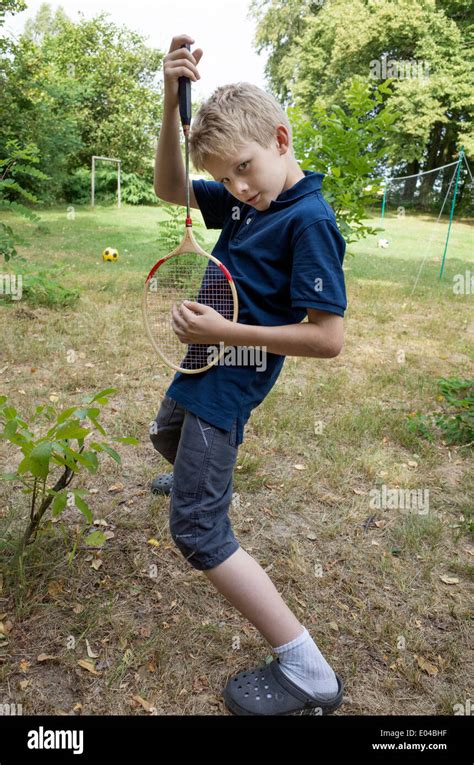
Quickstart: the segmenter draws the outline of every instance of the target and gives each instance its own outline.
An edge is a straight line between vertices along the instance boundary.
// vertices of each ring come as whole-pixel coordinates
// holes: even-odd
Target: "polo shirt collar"
[[[305,177],[296,182],[293,186],[282,192],[276,199],[271,202],[270,207],[278,208],[280,206],[285,206],[288,202],[292,202],[302,197],[321,189],[324,176],[325,174],[307,170],[303,170]]]

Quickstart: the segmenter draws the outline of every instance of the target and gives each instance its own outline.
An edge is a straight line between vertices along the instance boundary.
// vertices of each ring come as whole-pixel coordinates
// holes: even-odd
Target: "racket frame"
[[[152,346],[166,364],[179,372],[190,374],[197,374],[208,370],[218,362],[226,350],[226,346],[222,347],[218,354],[207,366],[197,369],[189,369],[181,367],[173,362],[164,355],[152,331],[148,320],[147,307],[147,298],[150,280],[154,277],[155,273],[164,262],[182,253],[198,255],[214,262],[220,269],[226,277],[233,296],[233,311],[232,322],[236,323],[238,315],[238,297],[233,278],[226,266],[214,256],[203,249],[196,240],[187,220],[185,233],[181,242],[175,250],[158,260],[149,273],[146,279],[142,296],[142,310],[144,326]],[[183,344],[183,359],[186,355],[184,342]],[[160,287],[158,282],[157,289],[158,295]]]

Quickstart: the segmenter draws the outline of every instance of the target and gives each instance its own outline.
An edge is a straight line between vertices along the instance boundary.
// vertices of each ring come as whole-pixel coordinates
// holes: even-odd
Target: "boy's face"
[[[255,142],[248,142],[234,155],[225,160],[212,156],[207,157],[206,168],[215,180],[222,182],[227,190],[237,199],[254,207],[258,210],[265,210],[285,189],[288,173],[288,159],[290,155],[288,149],[288,134],[284,126],[277,126],[284,131],[277,130],[274,138],[268,148],[264,148]],[[256,198],[251,200],[256,194]]]

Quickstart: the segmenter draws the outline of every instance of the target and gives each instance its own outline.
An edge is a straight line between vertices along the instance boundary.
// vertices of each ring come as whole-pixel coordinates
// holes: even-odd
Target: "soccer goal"
[[[91,186],[91,206],[94,207],[95,201],[95,164],[96,160],[113,162],[118,164],[117,165],[118,170],[117,175],[117,205],[119,209],[121,206],[121,160],[117,159],[93,155],[92,158]]]

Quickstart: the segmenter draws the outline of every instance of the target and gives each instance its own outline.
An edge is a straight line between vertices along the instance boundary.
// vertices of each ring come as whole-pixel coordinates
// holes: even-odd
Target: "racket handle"
[[[189,77],[182,76],[178,78],[179,109],[183,130],[187,125],[189,128],[191,121],[191,81]],[[186,43],[179,47],[185,47],[190,51],[190,44]]]

